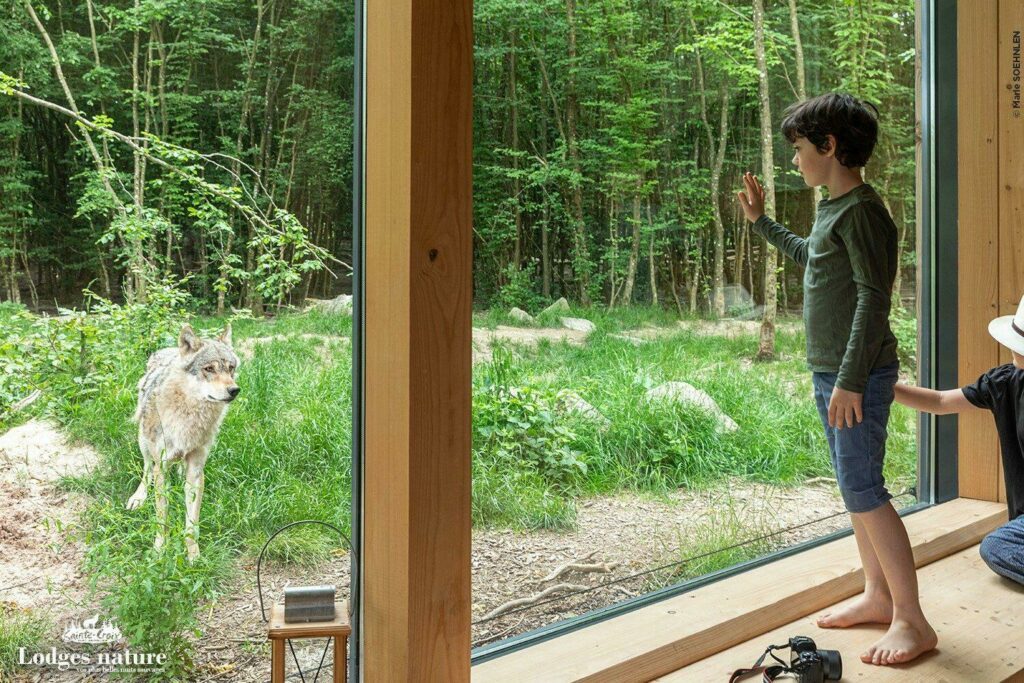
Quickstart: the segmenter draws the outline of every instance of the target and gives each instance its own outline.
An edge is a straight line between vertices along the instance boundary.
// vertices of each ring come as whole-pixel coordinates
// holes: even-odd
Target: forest
[[[536,309],[561,295],[582,306],[654,305],[720,317],[730,313],[729,287],[739,285],[764,306],[765,317],[800,307],[799,272],[747,231],[733,198],[745,170],[764,178],[769,211],[800,234],[808,232],[821,191],[806,188],[789,161],[792,150],[777,131],[781,113],[792,102],[834,89],[849,92],[878,106],[882,136],[864,175],[886,199],[902,235],[900,284],[914,264],[914,8],[912,0],[544,0],[478,0],[475,4],[474,178],[475,302],[480,309],[496,306]],[[81,304],[83,288],[114,301],[143,301],[154,282],[184,288],[201,308],[221,313],[229,306],[256,311],[351,290],[354,61],[353,5],[332,0],[118,0],[9,0],[0,21],[0,298],[44,309]]]

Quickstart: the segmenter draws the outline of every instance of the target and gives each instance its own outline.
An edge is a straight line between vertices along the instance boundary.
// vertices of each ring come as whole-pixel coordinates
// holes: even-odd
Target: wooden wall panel
[[[365,267],[366,295],[363,616],[363,673],[365,681],[469,681],[470,662],[470,554],[472,206],[472,0],[370,0],[366,9],[366,216]]]
[[[998,118],[999,124],[1000,222],[999,254],[1000,306],[1002,315],[1015,313],[1024,285],[1024,222],[1024,79],[1022,68],[1024,49],[1024,0],[999,0],[999,101]]]
[[[999,310],[1000,220],[999,158],[1006,145],[1001,144],[999,118],[999,48],[997,39],[1000,10],[997,0],[974,0],[957,4],[958,42],[958,269],[959,314],[958,318],[959,384],[974,382],[978,375],[999,363],[998,346],[987,333],[987,323]],[[997,437],[990,414],[975,411],[959,416],[959,496],[994,501],[999,497],[999,465]]]
[[[999,301],[1000,316],[1014,314],[1024,288],[1024,189],[1024,70],[1024,0],[999,0],[999,148],[1000,199],[999,208]],[[1000,347],[1000,362],[1012,362],[1012,356],[1007,349]],[[1005,501],[1005,490],[1000,463],[999,500]]]

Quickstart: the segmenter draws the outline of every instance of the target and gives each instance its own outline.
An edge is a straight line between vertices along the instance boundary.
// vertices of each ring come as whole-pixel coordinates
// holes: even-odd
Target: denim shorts
[[[993,571],[1020,584],[1024,584],[1024,516],[1019,516],[991,533],[983,539],[980,545],[980,553],[982,558]]]
[[[828,425],[828,407],[838,374],[814,372],[812,378],[816,403],[829,445],[831,461],[846,508],[851,513],[867,512],[875,509],[893,498],[885,486],[883,470],[887,436],[887,425],[899,369],[899,362],[871,371],[862,398],[863,421],[851,428],[835,429]]]

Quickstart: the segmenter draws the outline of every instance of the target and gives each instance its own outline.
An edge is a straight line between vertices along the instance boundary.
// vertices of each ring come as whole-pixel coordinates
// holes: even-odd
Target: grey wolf
[[[185,535],[188,558],[193,561],[198,555],[199,514],[204,490],[204,468],[229,404],[241,391],[234,378],[240,361],[232,349],[230,324],[216,339],[200,339],[187,323],[180,331],[178,346],[161,349],[150,356],[145,374],[138,383],[138,404],[133,420],[139,424],[138,441],[144,463],[142,479],[136,491],[128,500],[126,506],[130,510],[138,509],[146,499],[148,483],[153,483],[157,518],[161,525],[153,547],[160,549],[164,545],[167,520],[165,464],[178,462],[183,466],[186,510]]]

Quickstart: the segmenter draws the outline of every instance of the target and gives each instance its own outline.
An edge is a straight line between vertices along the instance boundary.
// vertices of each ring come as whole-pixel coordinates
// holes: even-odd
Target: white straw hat
[[[1023,296],[1015,315],[1002,316],[992,320],[989,325],[988,329],[991,336],[1004,346],[1019,354],[1024,356],[1024,298]]]

